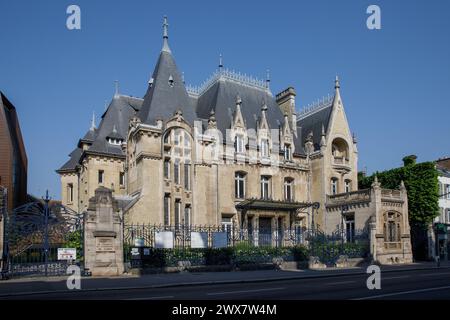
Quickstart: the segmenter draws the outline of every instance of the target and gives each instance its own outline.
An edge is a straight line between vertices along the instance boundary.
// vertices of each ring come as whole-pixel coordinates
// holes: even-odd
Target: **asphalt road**
[[[5,297],[0,299],[18,299],[23,300],[32,299],[47,300],[85,299],[156,300],[235,300],[246,299],[295,300],[328,299],[389,300],[393,299],[397,300],[412,299],[423,300],[450,299],[450,269],[431,269],[423,270],[381,273],[381,290],[368,290],[366,282],[369,275],[341,275],[334,277],[306,279],[273,281],[269,282],[230,284],[222,284],[145,289],[108,290],[90,291],[76,290],[60,293],[52,293]]]

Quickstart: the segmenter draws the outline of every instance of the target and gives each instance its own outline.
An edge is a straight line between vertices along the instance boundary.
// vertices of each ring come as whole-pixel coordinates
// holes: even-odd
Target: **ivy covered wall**
[[[398,189],[402,180],[403,180],[408,193],[409,220],[411,227],[411,233],[414,257],[418,260],[423,260],[427,258],[427,231],[428,227],[439,214],[439,206],[438,202],[439,198],[438,172],[434,162],[425,162],[416,164],[416,156],[408,156],[403,159],[405,166],[382,172],[377,172],[370,176],[365,177],[361,174],[358,175],[358,183],[360,189],[370,188],[376,175],[383,188],[394,189]]]

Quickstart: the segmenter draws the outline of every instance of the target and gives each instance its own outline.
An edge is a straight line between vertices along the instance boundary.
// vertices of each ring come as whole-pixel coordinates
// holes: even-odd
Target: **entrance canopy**
[[[282,201],[269,200],[259,199],[246,199],[236,205],[236,208],[242,210],[250,210],[254,209],[265,210],[288,211],[292,211],[307,208],[313,206],[313,203],[302,202]]]

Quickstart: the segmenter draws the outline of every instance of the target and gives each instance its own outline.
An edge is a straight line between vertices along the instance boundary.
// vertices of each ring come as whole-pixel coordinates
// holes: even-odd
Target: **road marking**
[[[370,296],[365,297],[361,298],[356,298],[351,300],[366,300],[394,296],[410,294],[425,292],[436,291],[441,290],[450,289],[450,286],[445,286],[443,287],[439,287],[423,289],[407,291],[400,292],[394,293],[385,294]]]
[[[380,279],[385,280],[398,279],[407,278],[411,277],[408,275],[403,276],[389,277],[383,277]]]
[[[424,277],[428,276],[432,276],[445,275],[450,275],[450,273],[435,273],[431,274],[425,274],[419,275]]]
[[[237,293],[248,293],[255,292],[272,291],[279,290],[283,290],[286,288],[267,288],[265,289],[245,290],[239,291],[218,292],[212,293],[207,293],[207,295],[223,295]]]
[[[327,283],[324,285],[338,285],[345,284],[354,283],[357,281],[342,281],[340,282]]]
[[[140,298],[136,298],[124,299],[127,300],[146,300],[165,299],[174,298],[174,296],[160,296],[156,297],[148,297]]]

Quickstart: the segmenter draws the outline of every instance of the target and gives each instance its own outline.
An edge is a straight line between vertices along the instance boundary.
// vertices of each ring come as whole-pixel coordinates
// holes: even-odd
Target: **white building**
[[[439,254],[442,259],[448,260],[450,256],[450,246],[449,242],[450,238],[449,233],[450,235],[450,157],[436,160],[436,166],[439,173],[438,182],[439,180],[439,202],[440,212],[439,216],[435,220],[435,225],[440,227],[439,231],[435,226],[436,234],[436,247],[439,251]]]

